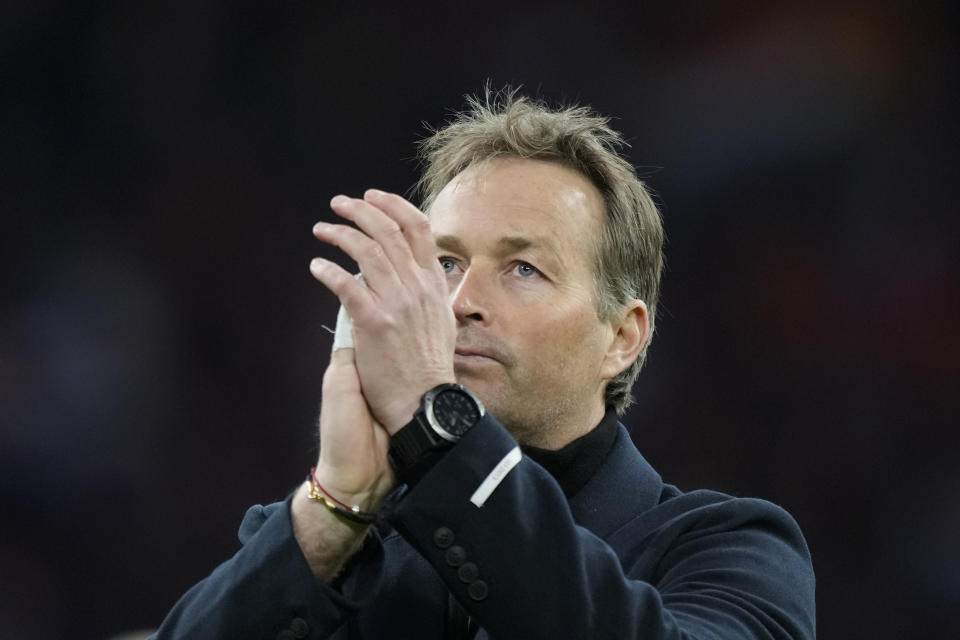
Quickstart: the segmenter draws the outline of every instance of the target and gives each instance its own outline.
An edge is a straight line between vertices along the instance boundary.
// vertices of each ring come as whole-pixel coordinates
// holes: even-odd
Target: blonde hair
[[[597,314],[604,321],[622,311],[624,305],[637,298],[647,304],[650,329],[647,339],[634,363],[606,384],[605,403],[622,415],[633,400],[631,389],[646,358],[647,349],[653,333],[663,260],[662,249],[664,237],[660,214],[648,191],[631,164],[620,155],[620,149],[627,145],[620,134],[609,127],[609,120],[582,106],[552,108],[540,101],[517,95],[517,91],[509,88],[494,92],[487,86],[483,98],[467,95],[467,108],[454,115],[448,123],[420,142],[419,149],[424,168],[416,189],[421,195],[421,207],[427,213],[437,195],[453,178],[472,165],[499,157],[513,157],[552,161],[578,171],[587,177],[602,195],[605,205],[605,223],[599,234],[595,251],[595,279]]]

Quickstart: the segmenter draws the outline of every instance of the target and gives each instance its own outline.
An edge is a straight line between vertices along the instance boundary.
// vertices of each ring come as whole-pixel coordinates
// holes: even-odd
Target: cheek
[[[553,322],[541,322],[535,325],[531,331],[526,331],[521,335],[516,354],[522,367],[535,373],[540,376],[548,377],[560,371],[567,371],[571,368],[590,367],[598,345],[596,327],[584,321],[582,315],[577,314],[569,318],[554,318]]]

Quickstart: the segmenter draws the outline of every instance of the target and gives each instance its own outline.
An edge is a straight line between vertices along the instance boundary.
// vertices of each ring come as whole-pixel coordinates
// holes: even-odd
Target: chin
[[[485,411],[495,418],[520,444],[524,444],[531,440],[531,430],[527,423],[526,411],[522,410],[510,401],[515,399],[510,396],[502,381],[498,380],[494,381],[485,376],[472,375],[461,370],[457,370],[454,375],[458,383],[464,385],[480,399],[483,404]],[[529,408],[529,401],[520,405]]]
[[[487,398],[491,389],[492,383],[483,376],[479,376],[463,369],[455,367],[454,372],[456,381],[469,389],[479,397],[486,407],[488,401]]]
[[[496,404],[497,393],[491,393],[490,387],[482,381],[470,376],[460,375],[455,376],[457,382],[467,388],[477,396],[483,404],[485,411],[495,414],[491,408]]]

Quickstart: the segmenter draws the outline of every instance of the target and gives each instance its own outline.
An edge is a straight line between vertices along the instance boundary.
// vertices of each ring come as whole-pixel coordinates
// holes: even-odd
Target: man
[[[652,332],[661,270],[662,230],[658,212],[632,168],[616,152],[621,139],[602,119],[583,108],[554,110],[509,93],[471,102],[468,110],[424,142],[423,212],[399,196],[370,189],[362,198],[334,197],[332,211],[354,225],[317,223],[315,237],[337,246],[359,264],[363,282],[332,262],[316,258],[310,270],[343,303],[338,336],[323,383],[319,459],[308,480],[284,503],[251,509],[241,525],[242,550],[184,596],[165,620],[157,637],[466,638],[814,638],[814,578],[806,544],[791,517],[770,503],[702,491],[684,493],[665,483],[638,453],[617,418],[626,408]]]

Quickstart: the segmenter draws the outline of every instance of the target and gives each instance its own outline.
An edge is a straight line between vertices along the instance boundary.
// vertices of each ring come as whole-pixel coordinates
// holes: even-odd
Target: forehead
[[[438,235],[458,235],[480,231],[496,231],[505,236],[534,236],[556,244],[590,246],[603,222],[604,203],[600,194],[590,181],[579,172],[554,162],[515,158],[500,158],[473,165],[451,180],[434,200],[429,212],[434,233]]]

